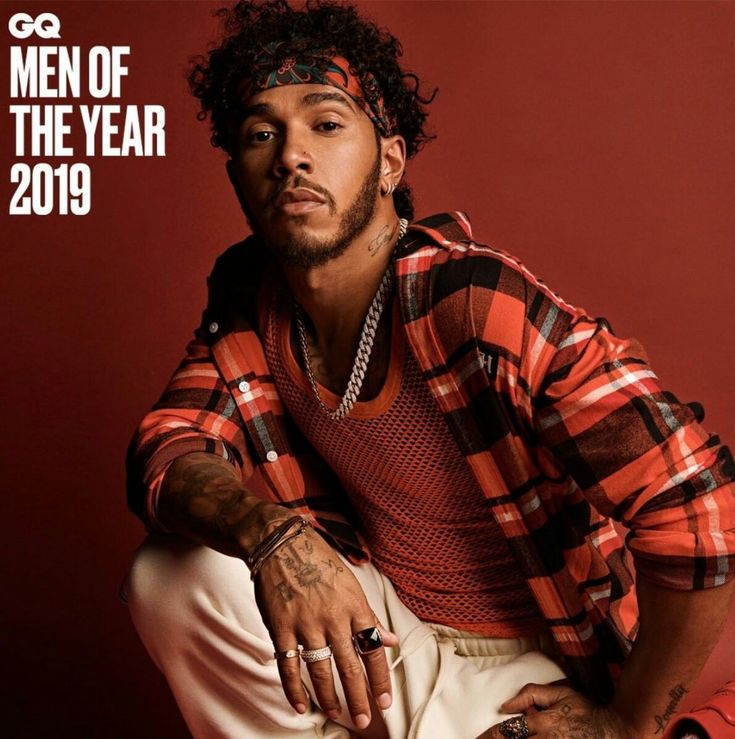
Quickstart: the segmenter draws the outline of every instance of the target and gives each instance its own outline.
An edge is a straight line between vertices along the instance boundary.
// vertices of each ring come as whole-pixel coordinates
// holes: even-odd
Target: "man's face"
[[[348,96],[331,86],[299,84],[278,87],[260,92],[250,99],[244,120],[238,132],[232,164],[232,174],[252,226],[285,263],[306,268],[320,265],[344,252],[351,241],[363,231],[373,217],[378,196],[381,160],[373,124]]]

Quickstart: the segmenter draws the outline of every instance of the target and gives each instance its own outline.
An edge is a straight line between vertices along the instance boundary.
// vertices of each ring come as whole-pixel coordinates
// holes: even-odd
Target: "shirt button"
[[[238,385],[238,390],[242,393],[246,393],[250,390],[250,386],[249,382],[245,381],[241,381]]]
[[[274,462],[278,459],[278,455],[276,451],[272,450],[269,450],[266,455],[266,459],[270,462]]]
[[[209,324],[208,329],[211,334],[216,334],[219,329],[219,324],[214,321]]]

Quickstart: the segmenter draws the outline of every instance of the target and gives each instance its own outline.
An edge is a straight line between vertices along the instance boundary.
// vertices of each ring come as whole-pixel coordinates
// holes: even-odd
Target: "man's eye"
[[[317,129],[330,133],[342,128],[342,125],[334,121],[323,121],[317,125]]]
[[[248,135],[248,139],[250,142],[257,143],[265,143],[271,140],[274,135],[275,135],[273,131],[261,130],[263,131],[256,131]]]

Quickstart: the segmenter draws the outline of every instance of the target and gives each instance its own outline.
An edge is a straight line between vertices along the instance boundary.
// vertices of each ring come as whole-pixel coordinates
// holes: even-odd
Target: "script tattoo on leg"
[[[656,734],[662,733],[670,720],[676,712],[677,707],[682,699],[689,691],[681,684],[678,684],[668,692],[670,699],[662,715],[654,715],[654,720],[656,724]]]

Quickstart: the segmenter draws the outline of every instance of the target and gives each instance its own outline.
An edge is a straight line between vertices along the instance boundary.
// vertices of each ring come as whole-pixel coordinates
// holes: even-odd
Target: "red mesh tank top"
[[[357,402],[347,418],[332,422],[315,399],[311,386],[294,353],[291,342],[292,308],[288,300],[268,305],[260,303],[265,352],[280,398],[300,429],[337,474],[362,523],[375,565],[394,583],[398,596],[420,619],[494,637],[522,637],[542,630],[542,621],[536,603],[511,554],[500,529],[486,507],[484,497],[450,433],[410,351],[406,348],[396,300],[391,308],[392,342],[390,363],[386,381],[378,396],[367,402]],[[320,384],[320,394],[327,407],[336,408],[341,399]]]

